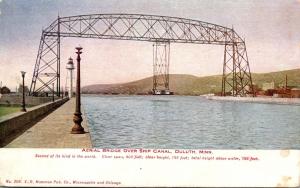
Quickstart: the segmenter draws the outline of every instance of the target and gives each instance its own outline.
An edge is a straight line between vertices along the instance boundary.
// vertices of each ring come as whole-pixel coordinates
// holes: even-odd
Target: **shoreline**
[[[291,105],[295,105],[300,106],[300,98],[283,98],[265,97],[236,97],[228,96],[224,97],[218,96],[202,96],[209,100],[228,101],[239,102],[252,103],[271,104]]]
[[[242,102],[252,103],[271,104],[290,105],[300,105],[300,98],[285,98],[265,97],[239,97],[227,96],[223,97],[223,96],[203,95],[137,95],[121,94],[117,95],[101,94],[83,94],[83,96],[88,97],[95,97],[99,96],[104,97],[130,97],[152,96],[160,96],[171,97],[169,96],[176,97],[200,97],[209,100],[223,101]]]
[[[211,100],[229,101],[248,102],[258,103],[277,104],[285,104],[300,105],[300,98],[285,98],[265,97],[238,97],[228,96],[222,97],[224,96],[203,95],[157,95],[144,95],[124,94],[113,95],[108,94],[83,94],[84,97],[92,96],[90,97],[105,96],[110,97],[115,96],[117,97],[118,96],[122,97],[127,96],[135,97],[146,96],[162,96],[187,97],[199,97]]]

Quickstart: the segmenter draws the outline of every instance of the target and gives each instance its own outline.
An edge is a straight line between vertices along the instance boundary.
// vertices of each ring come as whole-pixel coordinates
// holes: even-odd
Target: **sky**
[[[228,27],[233,27],[241,37],[245,38],[251,71],[258,73],[300,68],[300,0],[194,0],[89,0],[0,0],[0,82],[13,90],[21,81],[20,70],[27,71],[25,84],[30,86],[42,30],[51,24],[58,16],[68,16],[85,14],[124,13],[147,14],[188,18],[212,23]],[[82,63],[82,85],[127,82],[152,76],[152,44],[148,42],[124,41],[89,39],[63,38],[61,47],[62,77],[61,82],[64,86],[66,75],[65,66],[70,56],[76,58],[74,48],[78,45],[83,46]],[[197,76],[203,76],[221,74],[222,68],[224,47],[213,45],[185,44],[177,44],[171,43],[170,74],[191,74]]]

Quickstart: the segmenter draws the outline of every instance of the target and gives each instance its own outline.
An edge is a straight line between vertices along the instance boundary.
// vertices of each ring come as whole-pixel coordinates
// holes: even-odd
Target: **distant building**
[[[271,83],[263,83],[262,88],[264,91],[270,90],[271,89],[275,89],[275,83],[273,82],[269,82]]]
[[[20,84],[18,89],[18,93],[21,93],[22,95],[23,91],[23,86],[24,85]],[[24,88],[25,93],[29,93],[29,89],[28,86],[25,85]]]
[[[294,98],[300,98],[300,88],[295,88],[291,89],[291,97]]]
[[[257,93],[263,89],[259,88],[260,87],[256,84],[253,84],[252,87],[254,93]],[[251,91],[249,85],[247,89],[247,90]]]

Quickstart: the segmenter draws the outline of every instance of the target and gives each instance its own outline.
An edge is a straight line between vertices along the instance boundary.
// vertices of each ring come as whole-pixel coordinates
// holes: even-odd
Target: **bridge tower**
[[[155,42],[153,45],[153,94],[170,94],[169,81],[169,73],[170,53],[170,43],[168,42]]]
[[[237,36],[235,31],[232,29],[231,43],[225,43],[224,54],[223,70],[222,83],[222,96],[230,95],[233,96],[245,96],[250,93],[254,96],[256,95],[253,90],[252,79],[246,48],[245,41],[241,39],[239,42],[239,37]]]

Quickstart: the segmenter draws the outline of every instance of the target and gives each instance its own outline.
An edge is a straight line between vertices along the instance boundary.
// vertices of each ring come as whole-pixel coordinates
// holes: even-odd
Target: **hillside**
[[[253,79],[253,83],[258,85],[261,87],[263,83],[270,82],[274,81],[276,86],[277,86],[281,85],[285,83],[285,77],[287,74],[288,81],[288,85],[291,86],[300,87],[300,69],[294,69],[292,70],[287,70],[283,71],[266,73],[262,73],[258,74],[259,73],[253,73],[252,75]]]
[[[197,77],[192,75],[176,74],[172,74],[170,77],[170,90],[176,94],[183,95],[197,95],[217,92],[221,92],[221,83],[222,77],[221,75],[201,77]],[[105,93],[109,94],[114,93],[128,94],[132,94],[147,93],[152,90],[152,76],[147,78],[143,79],[132,82],[119,84],[103,84],[89,85],[82,88],[82,92],[88,94],[92,94]],[[289,76],[288,77],[288,85],[293,86],[300,87],[300,69],[294,69],[285,71],[266,73],[252,73],[253,83],[261,87],[263,83],[270,82],[274,80],[276,85],[284,84],[285,80],[285,75]]]

